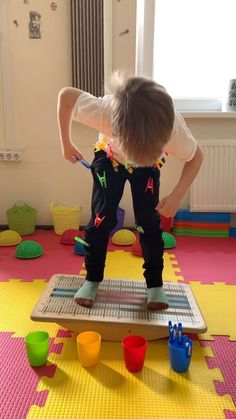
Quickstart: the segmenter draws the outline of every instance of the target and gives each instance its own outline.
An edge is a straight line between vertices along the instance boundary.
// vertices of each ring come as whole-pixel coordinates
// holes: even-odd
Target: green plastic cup
[[[49,350],[49,335],[47,332],[43,331],[33,331],[35,332],[30,332],[25,338],[26,349],[27,353],[28,360],[31,366],[34,367],[38,367],[46,364]]]

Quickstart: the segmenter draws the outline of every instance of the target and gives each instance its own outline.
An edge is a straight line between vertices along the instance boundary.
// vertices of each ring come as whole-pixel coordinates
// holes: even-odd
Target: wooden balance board
[[[147,293],[145,280],[105,279],[99,286],[95,302],[92,308],[82,307],[75,302],[74,295],[84,282],[84,276],[78,275],[71,275],[57,274],[52,276],[31,315],[31,320],[42,322],[54,322],[71,331],[78,333],[87,330],[93,330],[100,333],[103,340],[114,341],[120,341],[125,335],[141,335],[150,341],[168,336],[168,323],[171,319],[172,324],[182,322],[184,333],[204,333],[207,329],[206,325],[191,289],[190,285],[170,282],[165,282],[163,287],[169,299],[170,307],[166,310],[148,311],[146,307]]]

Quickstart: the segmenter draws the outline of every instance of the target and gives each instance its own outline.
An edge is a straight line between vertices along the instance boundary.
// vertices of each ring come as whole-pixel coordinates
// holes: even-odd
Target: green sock
[[[99,285],[99,282],[94,282],[85,280],[85,281],[81,287],[76,293],[74,296],[74,299],[85,299],[94,301],[96,297],[97,290]]]
[[[148,293],[147,308],[151,310],[165,309],[168,308],[169,304],[168,298],[167,297],[163,289],[163,287],[152,287],[154,288],[149,288],[147,289]]]

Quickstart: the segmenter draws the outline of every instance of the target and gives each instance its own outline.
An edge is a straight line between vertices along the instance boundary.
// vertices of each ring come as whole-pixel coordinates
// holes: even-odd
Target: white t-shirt
[[[112,96],[108,95],[98,98],[84,91],[77,100],[73,109],[72,119],[82,124],[96,129],[99,133],[99,138],[97,143],[102,142],[104,135],[109,138],[109,142],[105,143],[104,147],[105,151],[109,151],[110,147],[111,147],[114,158],[120,163],[125,164],[126,158],[119,146],[119,139],[113,136],[112,137],[111,114],[110,108]],[[183,118],[179,113],[175,112],[175,117],[174,124],[170,139],[164,146],[163,151],[169,155],[173,155],[185,161],[190,161],[194,157],[197,147],[197,143],[187,126]]]

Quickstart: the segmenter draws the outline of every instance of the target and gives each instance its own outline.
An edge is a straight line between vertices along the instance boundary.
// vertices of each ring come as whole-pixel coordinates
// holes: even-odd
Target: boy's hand
[[[180,200],[172,193],[162,199],[158,204],[156,208],[156,209],[159,213],[160,214],[166,217],[174,217],[179,207],[179,204]]]
[[[66,159],[72,163],[76,163],[78,159],[82,159],[83,157],[81,153],[74,144],[70,142],[65,146],[63,147],[62,151],[65,158]]]

